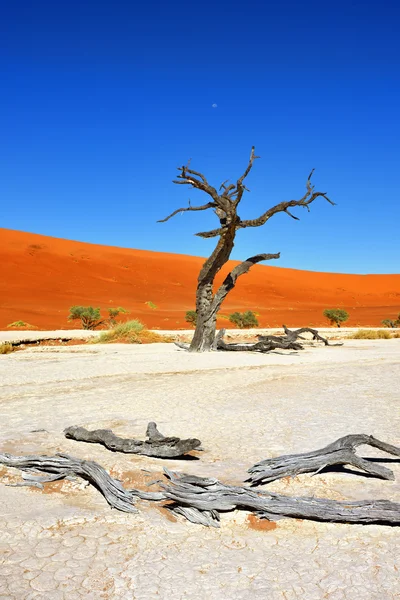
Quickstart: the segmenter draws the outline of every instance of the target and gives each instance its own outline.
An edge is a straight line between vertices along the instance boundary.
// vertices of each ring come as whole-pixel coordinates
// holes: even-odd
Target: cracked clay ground
[[[367,433],[399,446],[399,410],[400,340],[346,341],[343,347],[307,348],[304,352],[272,355],[214,353],[200,356],[188,354],[171,345],[131,346],[112,345],[59,348],[38,348],[0,357],[0,451],[16,454],[51,454],[61,451],[98,462],[129,487],[141,487],[160,477],[163,465],[193,474],[215,476],[226,482],[239,483],[245,478],[247,468],[262,458],[316,449],[348,433]],[[286,518],[276,523],[260,521],[239,510],[222,516],[221,529],[208,529],[171,516],[166,509],[141,501],[138,514],[124,514],[110,509],[100,493],[80,480],[47,483],[44,490],[3,485],[21,480],[18,471],[0,467],[0,600],[156,599],[313,600],[392,600],[400,598],[400,538],[397,526],[327,524]],[[123,436],[143,438],[148,420],[154,420],[164,434],[201,438],[204,449],[195,461],[161,460],[113,453],[98,445],[78,443],[63,437],[65,426],[108,427]],[[400,502],[400,463],[376,450],[362,447],[358,454],[386,458],[383,464],[395,471],[396,481],[384,481],[349,472],[324,472],[314,477],[307,475],[270,484],[267,489],[293,495],[312,495],[340,500],[382,498]]]

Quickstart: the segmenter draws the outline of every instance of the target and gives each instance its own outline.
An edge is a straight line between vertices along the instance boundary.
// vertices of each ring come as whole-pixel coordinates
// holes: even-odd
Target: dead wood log
[[[137,512],[134,504],[137,498],[153,501],[168,500],[174,502],[168,507],[174,512],[183,516],[193,522],[209,526],[219,527],[219,511],[228,511],[240,508],[254,512],[260,517],[275,520],[285,517],[303,518],[324,521],[352,523],[400,524],[400,504],[385,500],[369,500],[357,502],[340,502],[310,497],[290,497],[267,492],[256,492],[250,487],[237,487],[222,484],[216,479],[175,474],[164,468],[169,484],[161,484],[161,491],[149,492],[133,489],[125,489],[119,481],[114,479],[98,463],[77,459],[64,454],[53,456],[15,456],[4,453],[0,455],[0,464],[29,472],[26,478],[34,485],[74,475],[85,479],[100,491],[110,506],[124,512]],[[43,477],[43,472],[51,475]]]
[[[309,333],[313,335],[312,339],[315,341],[319,341],[323,343],[327,346],[339,346],[343,345],[342,343],[334,344],[330,344],[328,340],[319,334],[317,330],[307,327],[301,328],[296,330],[292,330],[288,329],[284,324],[283,327],[285,334],[284,336],[279,336],[269,335],[271,336],[259,335],[257,336],[260,341],[265,342],[272,341],[291,342],[295,342],[299,339],[303,340],[307,339],[300,334],[305,333]]]
[[[120,482],[112,478],[105,469],[95,462],[78,459],[65,454],[58,454],[55,456],[15,456],[5,453],[0,453],[0,464],[29,472],[29,480],[22,485],[31,485],[37,483],[41,484],[55,479],[54,474],[58,480],[73,475],[78,476],[86,480],[100,491],[110,506],[124,512],[138,512],[134,506],[135,498],[138,494],[125,489]],[[43,474],[44,473],[53,474],[48,477],[35,477],[32,472]]]
[[[69,427],[64,430],[65,436],[70,439],[91,443],[100,443],[110,450],[125,453],[138,454],[151,457],[162,458],[176,458],[181,457],[192,450],[199,450],[201,445],[201,441],[195,438],[185,439],[181,439],[177,437],[166,437],[157,430],[156,422],[149,422],[146,433],[148,439],[144,441],[127,438],[123,438],[116,435],[111,430],[105,429],[99,429],[90,431],[82,427],[74,426]]]
[[[211,526],[218,527],[218,511],[229,511],[239,508],[252,511],[262,518],[274,520],[284,517],[290,517],[332,522],[400,524],[400,504],[386,500],[370,500],[345,502],[309,497],[290,497],[273,493],[255,491],[249,487],[238,487],[223,484],[216,479],[210,479],[176,474],[164,469],[170,482],[162,486],[165,496],[175,503],[172,507],[173,511],[183,515],[191,521]]]
[[[317,330],[305,327],[297,330],[290,330],[283,324],[285,335],[257,335],[258,343],[227,343],[223,340],[227,329],[221,329],[216,336],[210,350],[232,351],[245,352],[252,351],[264,353],[270,352],[277,349],[292,350],[298,351],[304,349],[303,345],[296,340],[305,340],[300,333],[311,333],[314,340],[323,342],[327,346],[339,346],[343,345],[342,343],[334,344],[330,344],[328,340],[320,335]],[[190,344],[176,341],[175,345],[182,349],[186,350],[190,350]]]
[[[223,340],[226,330],[222,328],[216,338],[215,343],[217,350],[232,351],[253,351],[265,353],[277,349],[286,349],[301,350],[303,349],[302,345],[291,340],[285,340],[284,338],[280,338],[261,340],[254,344],[249,344],[227,343]]]
[[[356,448],[361,445],[369,445],[396,456],[400,456],[400,448],[386,443],[366,434],[356,434],[345,436],[321,449],[315,451],[299,454],[285,455],[260,461],[248,470],[251,475],[247,480],[254,486],[289,476],[293,477],[299,474],[312,472],[316,474],[325,468],[335,465],[351,465],[377,477],[388,480],[394,480],[394,475],[391,470],[378,464],[373,463],[356,455]]]

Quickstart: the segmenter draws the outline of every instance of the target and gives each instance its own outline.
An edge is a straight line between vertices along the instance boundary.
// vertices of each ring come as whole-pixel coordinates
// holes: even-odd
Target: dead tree
[[[257,218],[249,220],[242,220],[237,213],[239,204],[242,199],[244,191],[249,191],[244,183],[251,170],[256,159],[253,146],[247,168],[235,184],[228,184],[228,180],[223,182],[218,190],[209,184],[205,176],[201,173],[190,168],[190,160],[187,165],[177,168],[180,172],[174,183],[182,185],[188,185],[205,193],[211,198],[207,203],[199,206],[193,206],[189,203],[188,207],[178,209],[158,222],[165,222],[177,214],[189,211],[201,211],[212,209],[218,218],[221,225],[216,229],[195,234],[203,238],[218,238],[216,246],[210,257],[205,261],[199,274],[196,295],[196,304],[197,320],[196,329],[190,347],[190,351],[195,352],[208,351],[212,349],[215,336],[217,314],[228,293],[235,287],[238,277],[248,272],[253,265],[266,260],[276,259],[280,258],[280,253],[270,254],[259,254],[249,258],[234,268],[225,278],[222,284],[217,290],[213,289],[215,277],[220,270],[228,261],[232,252],[237,230],[249,227],[258,227],[263,225],[276,214],[283,212],[295,220],[300,220],[290,212],[290,208],[301,207],[310,210],[310,204],[320,196],[334,205],[325,192],[316,191],[311,182],[312,170],[307,180],[306,187],[306,192],[300,199],[281,202],[272,207]]]

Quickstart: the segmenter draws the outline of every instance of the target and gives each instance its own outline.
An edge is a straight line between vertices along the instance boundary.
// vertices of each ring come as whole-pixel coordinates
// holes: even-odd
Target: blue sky
[[[186,213],[160,225],[155,222],[179,207],[206,201],[201,193],[171,184],[177,168],[191,158],[193,168],[204,172],[213,185],[238,177],[246,166],[252,144],[262,158],[255,163],[239,213],[242,218],[254,218],[279,201],[301,197],[309,170],[315,166],[314,184],[338,203],[334,208],[322,200],[314,202],[310,214],[300,211],[300,222],[279,214],[261,228],[239,231],[232,258],[243,259],[260,252],[282,252],[275,265],[310,270],[368,273],[399,273],[400,45],[398,33],[400,6],[396,1],[255,1],[251,3],[199,2],[63,1],[24,1],[2,4],[0,31],[1,60],[0,121],[1,139],[0,226],[102,244],[206,256],[211,251],[216,240],[204,240],[192,234],[218,225],[214,213]]]

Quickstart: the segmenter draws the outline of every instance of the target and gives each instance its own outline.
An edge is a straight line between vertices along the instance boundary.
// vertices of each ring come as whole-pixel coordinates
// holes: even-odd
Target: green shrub
[[[346,310],[341,309],[337,308],[339,309],[326,309],[323,311],[323,315],[330,321],[331,325],[332,325],[336,324],[339,328],[341,323],[346,321],[349,319],[349,315]]]
[[[348,337],[351,339],[370,339],[368,340],[377,339],[391,339],[392,336],[389,331],[385,330],[375,330],[361,329]]]
[[[117,325],[116,317],[122,313],[127,314],[130,312],[121,307],[108,309],[108,318],[101,319],[100,308],[94,308],[91,306],[86,307],[82,306],[73,306],[69,309],[70,313],[67,320],[81,320],[83,329],[88,330],[93,330],[105,324],[112,326]]]
[[[237,312],[229,315],[229,321],[235,324],[239,329],[247,328],[258,327],[259,324],[255,314],[253,311],[247,311],[243,313]]]
[[[195,310],[190,310],[186,312],[185,316],[185,320],[186,322],[195,326],[197,325],[197,311]]]
[[[109,317],[108,321],[110,326],[115,326],[117,322],[116,319],[119,314],[129,314],[129,311],[128,311],[122,307],[117,307],[119,308],[109,308],[108,311]]]
[[[98,327],[105,322],[101,319],[100,312],[100,308],[94,308],[91,306],[86,307],[82,306],[73,306],[69,309],[70,313],[68,316],[68,320],[81,320],[82,325],[83,329],[88,330],[93,330]]]
[[[391,320],[393,319],[386,319],[382,321],[382,323],[385,327],[394,328],[400,327],[400,314],[399,314],[397,319]]]

